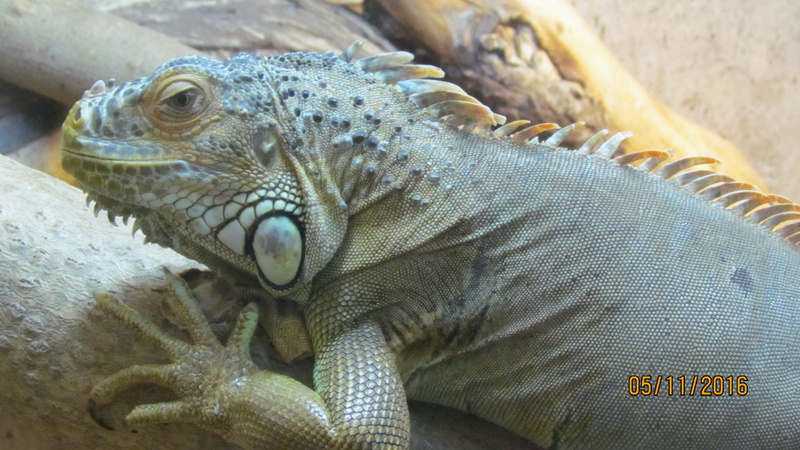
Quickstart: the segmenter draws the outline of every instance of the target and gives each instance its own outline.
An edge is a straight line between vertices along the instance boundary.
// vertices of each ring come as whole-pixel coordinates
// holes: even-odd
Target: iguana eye
[[[158,103],[159,112],[172,119],[189,119],[203,110],[205,99],[204,91],[198,86],[193,83],[181,80],[172,83],[163,90],[160,95],[161,99]]]
[[[176,110],[183,111],[191,108],[194,104],[197,97],[197,94],[194,89],[189,89],[179,93],[169,98],[167,102],[168,106]]]

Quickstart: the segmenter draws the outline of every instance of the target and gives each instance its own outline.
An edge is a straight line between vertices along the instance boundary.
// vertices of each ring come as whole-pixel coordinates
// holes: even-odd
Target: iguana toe
[[[138,406],[127,416],[126,421],[132,425],[141,425],[170,422],[192,422],[214,430],[218,421],[224,421],[224,405],[227,389],[240,379],[257,370],[249,355],[249,344],[257,325],[258,311],[256,304],[251,304],[243,309],[226,346],[221,345],[214,335],[185,282],[179,277],[167,272],[171,290],[167,301],[176,324],[184,328],[190,336],[193,344],[171,337],[135,310],[124,304],[109,294],[97,294],[96,299],[99,307],[127,327],[137,332],[144,339],[153,342],[168,353],[173,364],[157,365],[136,365],[123,369],[99,383],[91,392],[90,413],[100,406],[111,402],[117,395],[134,386],[144,384],[155,384],[172,390],[179,396],[179,400]]]

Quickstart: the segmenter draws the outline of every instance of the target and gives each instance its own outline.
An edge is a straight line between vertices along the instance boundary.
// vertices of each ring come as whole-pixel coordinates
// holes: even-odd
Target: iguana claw
[[[175,324],[187,330],[193,344],[171,337],[133,309],[107,293],[95,295],[98,307],[141,336],[166,351],[173,363],[164,365],[135,365],[122,370],[100,382],[92,391],[89,405],[90,413],[103,427],[111,428],[93,413],[98,406],[111,402],[117,395],[133,386],[141,384],[155,384],[171,389],[179,396],[179,400],[137,406],[125,419],[131,425],[142,425],[169,422],[191,422],[212,429],[220,411],[224,407],[222,403],[230,386],[257,369],[249,355],[249,344],[257,324],[258,308],[253,302],[242,310],[227,345],[223,346],[213,333],[185,281],[180,277],[165,270],[170,286],[170,294],[167,299]]]

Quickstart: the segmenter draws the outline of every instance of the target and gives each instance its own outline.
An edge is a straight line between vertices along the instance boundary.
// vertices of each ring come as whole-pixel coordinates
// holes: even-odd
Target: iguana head
[[[77,179],[100,208],[108,210],[110,218],[135,216],[137,228],[142,230],[150,241],[171,247],[216,269],[226,269],[257,276],[263,284],[278,294],[286,293],[300,281],[306,254],[307,200],[297,173],[297,162],[287,150],[276,105],[280,100],[268,72],[257,58],[242,54],[225,64],[198,56],[178,58],[162,66],[150,77],[113,87],[98,82],[72,109],[63,127],[63,164]]]
[[[344,238],[349,214],[353,214],[358,195],[377,192],[375,173],[409,157],[399,130],[417,120],[455,119],[456,125],[495,123],[498,116],[451,84],[418,78],[443,75],[437,68],[407,64],[413,57],[401,51],[349,62],[357,46],[353,46],[340,57],[333,54],[295,53],[260,59],[252,55],[236,55],[224,63],[198,56],[180,57],[162,66],[152,76],[114,87],[98,82],[71,110],[63,128],[63,165],[81,184],[99,208],[107,210],[110,218],[133,216],[148,240],[174,249],[215,269],[257,278],[273,295],[284,296],[308,282],[328,262]]]

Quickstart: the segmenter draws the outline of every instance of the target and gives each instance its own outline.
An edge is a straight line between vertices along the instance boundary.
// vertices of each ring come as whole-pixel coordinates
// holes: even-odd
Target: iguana
[[[266,320],[275,347],[288,359],[314,354],[314,391],[287,377],[256,369],[247,352],[259,309],[248,305],[225,347],[216,340],[182,280],[170,275],[176,320],[188,329],[193,345],[170,337],[111,296],[98,295],[99,307],[165,349],[175,364],[129,367],[101,382],[91,394],[96,405],[106,404],[132,384],[153,382],[175,390],[178,401],[137,406],[127,418],[134,425],[189,420],[246,447],[311,448],[406,448],[409,442],[407,397],[461,409],[497,423],[547,448],[788,448],[800,445],[800,253],[800,206],[698,166],[715,161],[697,156],[671,161],[663,150],[621,154],[617,147],[627,134],[600,132],[574,151],[558,147],[576,124],[562,128],[517,121],[491,129],[505,120],[455,85],[432,79],[444,75],[437,67],[411,64],[412,54],[395,52],[353,61],[357,44],[341,54],[294,53],[262,58],[242,53],[223,63],[195,55],[171,60],[149,77],[111,87],[99,81],[71,110],[63,128],[63,164],[110,219],[132,216],[149,241],[171,248],[237,280],[258,282],[270,298]]]

